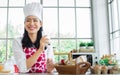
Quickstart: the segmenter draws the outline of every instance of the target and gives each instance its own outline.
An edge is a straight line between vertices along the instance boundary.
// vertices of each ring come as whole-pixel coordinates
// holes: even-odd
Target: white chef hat
[[[23,9],[25,17],[26,19],[26,17],[31,15],[35,16],[41,20],[42,22],[42,16],[43,8],[41,4],[39,3],[33,2],[35,3],[30,3],[26,5]]]

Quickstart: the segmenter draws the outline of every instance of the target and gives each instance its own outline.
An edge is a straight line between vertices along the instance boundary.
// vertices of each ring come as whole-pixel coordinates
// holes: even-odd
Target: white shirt
[[[12,49],[13,51],[16,64],[18,67],[20,72],[28,72],[26,64],[26,55],[23,50],[21,40],[23,39],[21,38],[17,38],[13,40]],[[54,61],[54,56],[53,47],[50,45],[48,45],[46,51],[45,49],[46,58],[50,58],[53,59],[53,63]]]

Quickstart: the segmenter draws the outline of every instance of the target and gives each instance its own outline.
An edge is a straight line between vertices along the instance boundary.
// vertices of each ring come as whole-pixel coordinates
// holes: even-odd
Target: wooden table
[[[59,74],[55,74],[45,73],[0,73],[0,75],[57,75]]]
[[[0,73],[0,75],[76,75],[74,74],[58,74],[57,72],[55,73]],[[88,72],[84,75],[97,75],[95,74],[90,74],[90,72]],[[120,75],[120,74],[103,74],[104,75]],[[101,75],[102,75],[102,74],[98,74]],[[82,75],[83,75],[83,74],[82,73]]]
[[[52,73],[0,73],[0,75],[76,75],[74,74],[64,74]],[[87,75],[91,75],[89,74],[84,74]]]
[[[55,71],[52,73],[7,73],[9,72],[4,73],[6,72],[2,73],[0,71],[0,75],[76,75],[74,74],[59,74],[57,73],[59,72]],[[90,75],[90,72],[86,72],[86,74],[84,75]]]

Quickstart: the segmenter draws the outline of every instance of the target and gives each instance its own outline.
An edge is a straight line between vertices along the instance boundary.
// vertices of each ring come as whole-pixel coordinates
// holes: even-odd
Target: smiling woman
[[[18,67],[20,72],[35,73],[41,73],[52,72],[54,68],[54,58],[53,49],[51,45],[48,45],[49,41],[48,43],[49,39],[48,39],[45,34],[43,37],[42,33],[43,29],[41,28],[43,27],[42,22],[42,5],[39,4],[41,3],[29,3],[31,4],[27,4],[24,8],[25,19],[24,23],[24,27],[25,29],[23,37],[20,39],[16,38],[18,39],[13,40],[13,51],[16,63]]]

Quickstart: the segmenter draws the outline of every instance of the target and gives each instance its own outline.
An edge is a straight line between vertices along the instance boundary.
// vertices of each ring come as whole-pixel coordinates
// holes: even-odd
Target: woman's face
[[[26,16],[25,23],[25,27],[26,31],[30,34],[37,34],[38,30],[39,32],[40,27],[42,27],[42,23],[37,17],[33,16],[28,16],[27,18]]]

